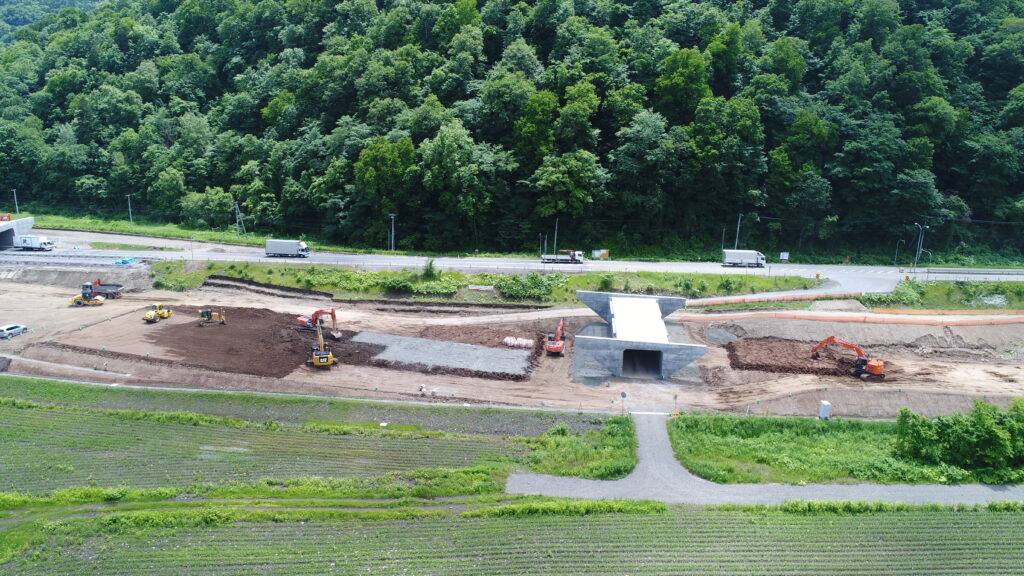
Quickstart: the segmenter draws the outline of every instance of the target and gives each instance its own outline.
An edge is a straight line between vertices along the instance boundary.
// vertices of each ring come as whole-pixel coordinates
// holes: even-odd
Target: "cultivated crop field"
[[[679,507],[662,514],[602,514],[583,516],[540,516],[501,518],[464,518],[454,514],[413,519],[359,519],[301,522],[250,522],[195,528],[124,530],[64,526],[31,553],[0,569],[22,575],[136,574],[247,575],[353,574],[480,575],[544,574],[563,575],[677,575],[802,574],[913,575],[1017,574],[1024,571],[1024,516],[1018,513],[943,510],[849,515],[812,515],[706,510]]]
[[[88,411],[70,411],[0,406],[0,490],[38,493],[79,486],[103,486],[162,487],[198,483],[251,481],[262,478],[331,477],[371,476],[430,467],[462,468],[507,458],[513,451],[501,437],[417,437],[318,433],[295,428],[274,429],[255,425],[241,428],[212,424],[193,425],[184,421],[165,421]]]

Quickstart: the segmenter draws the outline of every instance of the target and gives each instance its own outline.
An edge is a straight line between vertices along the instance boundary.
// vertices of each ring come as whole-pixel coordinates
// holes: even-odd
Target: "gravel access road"
[[[506,487],[507,493],[595,499],[654,500],[670,503],[684,503],[702,505],[731,504],[779,504],[785,501],[802,500],[842,501],[847,500],[903,502],[917,504],[937,503],[945,505],[982,503],[1006,500],[1024,500],[1024,486],[970,485],[891,485],[869,484],[843,485],[811,484],[803,486],[783,484],[717,484],[697,477],[680,465],[674,456],[668,435],[666,414],[632,413],[638,437],[638,465],[628,477],[615,481],[602,481],[534,474],[514,474],[509,477]]]

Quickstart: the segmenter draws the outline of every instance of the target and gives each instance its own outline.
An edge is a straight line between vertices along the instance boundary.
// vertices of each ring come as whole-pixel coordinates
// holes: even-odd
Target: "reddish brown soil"
[[[821,350],[819,360],[811,359],[812,345],[804,342],[766,338],[742,338],[726,345],[730,364],[733,369],[796,374],[837,375],[848,375],[853,365],[853,358],[848,356],[839,356],[829,349]]]
[[[426,327],[419,331],[418,337],[437,340],[455,342],[492,347],[505,348],[503,341],[507,337],[517,337],[536,341],[544,337],[544,335],[523,330],[497,330],[481,326],[471,325],[458,326],[437,325]]]
[[[312,332],[303,332],[296,329],[295,316],[254,308],[223,308],[228,324],[199,326],[197,309],[181,306],[174,314],[192,315],[197,320],[184,324],[167,324],[145,336],[147,342],[161,346],[190,365],[206,367],[215,370],[280,378],[286,376],[305,362],[315,337]]]

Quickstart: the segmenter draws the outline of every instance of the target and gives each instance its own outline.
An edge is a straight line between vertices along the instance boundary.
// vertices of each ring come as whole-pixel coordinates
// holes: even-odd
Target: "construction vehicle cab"
[[[544,345],[545,350],[548,355],[562,355],[564,351],[564,342],[563,338],[564,324],[564,320],[562,318],[555,333],[549,333]]]
[[[86,283],[81,285],[81,293],[71,299],[71,304],[75,306],[96,306],[101,305],[105,302],[105,297],[97,292],[94,288],[94,284],[90,283]]]
[[[868,357],[862,348],[856,345],[837,338],[833,335],[823,340],[812,348],[811,356],[814,360],[820,358],[820,351],[832,343],[854,351],[856,355],[854,366],[851,370],[850,374],[863,380],[871,380],[880,381],[885,379],[885,366],[883,361],[878,359]]]
[[[162,319],[166,319],[170,317],[172,313],[172,310],[164,307],[161,303],[156,303],[151,306],[151,308],[143,317],[144,321],[148,323],[155,323]]]
[[[226,324],[226,317],[222,311],[220,312],[213,311],[209,309],[204,309],[199,311],[200,319],[199,326],[202,327],[207,325],[220,324]]]

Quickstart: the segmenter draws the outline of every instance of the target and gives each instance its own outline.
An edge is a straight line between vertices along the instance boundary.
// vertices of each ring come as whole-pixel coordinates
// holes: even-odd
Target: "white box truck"
[[[752,250],[722,250],[722,266],[729,266],[756,267],[764,267],[766,262],[765,256],[760,252]]]
[[[309,249],[305,242],[294,240],[283,240],[267,239],[265,252],[267,257],[309,257]]]
[[[55,245],[46,236],[17,236],[15,239],[15,246],[23,250],[46,251],[52,251]]]

